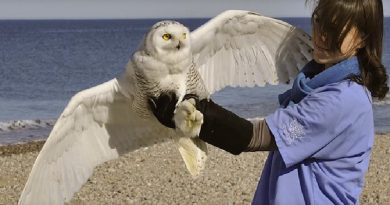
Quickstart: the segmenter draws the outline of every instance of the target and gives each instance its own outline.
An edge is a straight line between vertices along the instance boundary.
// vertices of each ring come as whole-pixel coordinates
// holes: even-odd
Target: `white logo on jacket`
[[[281,131],[282,129],[282,135],[284,138],[287,145],[291,145],[292,144],[296,141],[301,139],[304,138],[305,133],[303,125],[300,124],[297,119],[293,119],[287,126],[286,124],[282,126]]]

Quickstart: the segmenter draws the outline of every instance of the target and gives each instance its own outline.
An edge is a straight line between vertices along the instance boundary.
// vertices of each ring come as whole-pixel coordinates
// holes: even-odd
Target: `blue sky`
[[[286,17],[309,16],[312,9],[310,6],[305,6],[305,0],[191,0],[98,0],[0,0],[0,19],[116,19],[121,18],[125,19],[132,18],[146,18],[191,17],[212,17],[225,10],[230,9],[241,9],[255,11],[267,16],[280,17]],[[383,0],[386,16],[390,16],[390,0]]]

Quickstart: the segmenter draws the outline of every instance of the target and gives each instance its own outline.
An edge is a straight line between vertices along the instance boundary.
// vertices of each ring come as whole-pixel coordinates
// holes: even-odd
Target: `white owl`
[[[266,17],[247,11],[226,11],[192,32],[181,24],[173,21],[165,21],[155,24],[145,36],[144,41],[129,62],[124,73],[120,76],[100,85],[80,92],[73,97],[59,118],[37,158],[21,196],[18,204],[62,204],[70,200],[92,174],[94,167],[104,162],[140,148],[171,139],[178,141],[179,150],[190,173],[196,176],[203,169],[207,155],[207,148],[204,142],[193,136],[199,131],[200,125],[195,123],[195,127],[185,127],[193,122],[202,122],[199,116],[188,116],[176,119],[177,130],[167,128],[160,124],[149,109],[147,102],[148,97],[156,97],[165,92],[175,92],[180,101],[186,93],[192,93],[206,99],[213,93],[227,86],[261,86],[283,82],[287,82],[295,76],[301,67],[312,58],[311,52],[312,48],[310,37],[302,31],[282,21]]]

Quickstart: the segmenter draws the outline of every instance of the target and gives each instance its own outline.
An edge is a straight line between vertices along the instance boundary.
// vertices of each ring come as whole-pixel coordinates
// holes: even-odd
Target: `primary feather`
[[[92,174],[94,167],[108,160],[114,159],[125,153],[172,138],[178,142],[180,152],[190,173],[197,175],[204,167],[207,155],[207,148],[204,142],[196,138],[190,138],[163,126],[157,121],[147,106],[147,98],[159,96],[162,92],[176,92],[180,102],[186,93],[196,94],[202,99],[227,86],[261,86],[267,83],[273,84],[281,82],[288,82],[298,71],[301,66],[311,59],[311,43],[308,35],[284,22],[246,11],[227,11],[214,18],[190,34],[187,28],[175,21],[165,21],[155,24],[145,36],[144,40],[128,64],[124,73],[117,78],[92,88],[80,92],[73,97],[59,118],[37,158],[21,196],[18,204],[62,204],[69,201]]]

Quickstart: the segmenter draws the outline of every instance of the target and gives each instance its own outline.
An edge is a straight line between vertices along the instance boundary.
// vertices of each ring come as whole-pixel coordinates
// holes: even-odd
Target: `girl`
[[[253,200],[253,204],[359,204],[359,197],[363,188],[364,176],[368,168],[374,137],[374,129],[371,97],[384,98],[388,91],[387,76],[381,61],[383,32],[383,8],[381,0],[319,0],[312,15],[314,60],[308,63],[297,76],[291,89],[279,96],[281,107],[264,119],[245,120],[219,106],[211,101],[204,100],[196,102],[196,108],[203,113],[204,120],[199,137],[209,143],[233,154],[238,154],[244,151],[270,151]],[[176,102],[174,96],[161,96],[157,99],[151,99],[151,106],[157,118],[165,125],[172,125],[172,117]],[[188,106],[193,106],[187,102],[187,112],[191,110]],[[196,98],[196,96],[187,96],[187,98]]]

